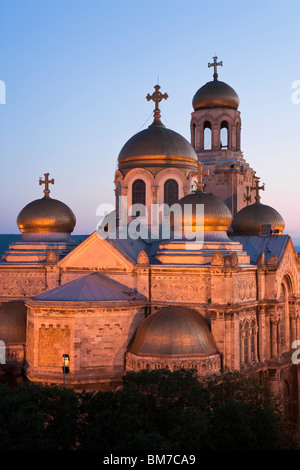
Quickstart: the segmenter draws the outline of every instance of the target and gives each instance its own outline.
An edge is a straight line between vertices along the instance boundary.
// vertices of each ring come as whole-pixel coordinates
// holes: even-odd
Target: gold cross
[[[209,175],[209,170],[203,170],[203,163],[199,161],[197,170],[191,173],[191,176],[197,176],[197,190],[203,190],[204,186],[205,186],[203,182],[203,176],[205,176]]]
[[[261,198],[259,194],[259,191],[262,190],[264,191],[265,189],[265,184],[264,184],[261,186],[259,186],[259,178],[256,178],[255,182],[255,186],[251,187],[251,191],[255,191],[256,193],[255,199],[257,203],[258,202],[259,202]]]
[[[148,101],[152,100],[155,102],[154,119],[160,119],[161,116],[159,106],[159,102],[163,100],[161,99],[166,99],[166,101],[168,97],[167,93],[163,94],[159,91],[161,87],[159,85],[155,85],[157,86],[154,86],[155,90],[151,96],[148,92],[146,98]]]
[[[212,63],[208,63],[208,67],[211,68],[209,67],[214,67],[214,76],[213,74],[214,80],[216,80],[218,79],[217,66],[223,66],[223,62],[221,61],[222,62],[217,62],[217,58],[219,57],[215,56],[213,58],[214,62]]]
[[[42,178],[39,178],[39,185],[45,184],[45,188],[44,191],[45,197],[49,197],[50,190],[49,189],[49,184],[54,184],[54,179],[49,180],[49,173],[46,173],[44,174],[45,178],[43,181]]]

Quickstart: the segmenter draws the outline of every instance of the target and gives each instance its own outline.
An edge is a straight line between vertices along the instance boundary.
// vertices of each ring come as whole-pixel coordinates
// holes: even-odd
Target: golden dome
[[[28,204],[22,209],[17,218],[17,224],[22,234],[22,239],[40,241],[53,239],[53,240],[70,238],[70,234],[74,229],[76,222],[75,216],[71,209],[65,204],[58,200],[50,198],[49,184],[54,184],[54,179],[49,180],[49,173],[44,173],[45,179],[39,179],[39,185],[45,184],[44,197],[33,201]]]
[[[175,306],[169,306],[158,311],[147,317],[140,325],[128,349],[131,353],[143,355],[185,355],[198,354],[209,355],[218,353],[214,339],[207,322],[200,313],[185,307]]]
[[[172,225],[176,230],[176,227],[182,227],[182,231],[189,232],[195,231],[197,227],[196,210],[197,205],[204,205],[204,232],[218,232],[222,231],[225,232],[229,229],[232,219],[232,214],[226,204],[217,197],[211,194],[207,194],[199,189],[194,192],[183,197],[178,202],[182,209],[182,214],[178,215],[176,213],[172,221]],[[188,205],[192,205],[190,210]]]
[[[232,229],[234,234],[245,235],[262,235],[263,231],[262,229],[263,225],[271,225],[271,232],[281,235],[285,227],[285,223],[281,215],[273,208],[256,201],[255,203],[240,210],[236,215],[232,223]]]
[[[209,82],[202,86],[196,93],[193,98],[192,104],[195,111],[201,109],[206,108],[210,108],[223,107],[235,109],[237,110],[239,105],[239,98],[237,94],[234,89],[227,84],[216,79]]]
[[[158,166],[167,168],[172,167],[194,169],[197,165],[197,154],[191,145],[186,139],[176,132],[166,128],[159,119],[155,118],[152,124],[146,129],[136,134],[127,141],[121,150],[118,157],[118,168],[121,170],[139,167],[149,167]]]
[[[75,215],[67,205],[58,200],[46,196],[44,197],[33,201],[28,204],[22,209],[17,218],[17,222],[19,229],[22,233],[71,233],[75,227],[76,221]]]

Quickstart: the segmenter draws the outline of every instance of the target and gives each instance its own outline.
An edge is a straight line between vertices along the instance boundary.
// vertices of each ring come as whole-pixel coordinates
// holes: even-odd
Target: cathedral
[[[191,142],[162,124],[160,107],[168,95],[161,93],[159,84],[145,98],[155,103],[153,121],[148,127],[132,136],[119,152],[114,178],[115,210],[107,214],[93,233],[79,242],[72,235],[76,222],[75,215],[66,204],[50,196],[50,192],[60,193],[47,172],[39,181],[43,197],[28,203],[16,218],[21,237],[7,246],[0,263],[0,361],[7,368],[19,367],[28,380],[36,383],[65,385],[78,390],[114,390],[118,388],[126,371],[163,368],[171,370],[194,368],[201,380],[225,370],[257,374],[268,381],[272,390],[280,396],[287,416],[297,422],[300,415],[300,368],[292,361],[293,343],[300,339],[300,262],[290,236],[284,232],[285,222],[276,209],[262,203],[264,186],[244,157],[241,148],[241,117],[237,92],[217,77],[222,64],[215,56],[208,67],[213,67],[213,79],[199,88],[192,99]]]

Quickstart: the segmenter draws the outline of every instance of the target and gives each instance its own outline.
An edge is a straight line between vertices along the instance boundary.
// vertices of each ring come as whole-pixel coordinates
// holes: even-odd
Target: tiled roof
[[[240,242],[243,246],[243,250],[247,252],[250,256],[250,261],[255,264],[259,255],[263,252],[265,253],[265,258],[266,262],[271,256],[276,255],[279,261],[283,253],[287,243],[290,238],[289,235],[273,235],[269,236],[229,236],[232,240]]]
[[[106,277],[99,273],[93,273],[72,281],[31,298],[36,301],[65,302],[84,302],[89,301],[93,302],[106,301],[123,301],[144,300],[145,298],[141,295],[126,287]]]

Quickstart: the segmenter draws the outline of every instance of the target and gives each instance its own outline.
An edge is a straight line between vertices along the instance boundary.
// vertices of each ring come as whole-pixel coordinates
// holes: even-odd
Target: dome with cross
[[[232,223],[232,230],[234,235],[258,235],[256,236],[275,234],[282,235],[283,231],[285,227],[285,223],[282,217],[273,207],[260,203],[261,198],[258,191],[265,189],[265,185],[259,186],[259,179],[256,179],[255,184],[256,185],[250,188],[256,192],[255,203],[247,206],[240,210],[236,215]]]
[[[196,191],[181,198],[178,202],[182,209],[182,211],[170,218],[173,229],[182,230],[182,232],[193,234],[198,230],[204,230],[206,239],[215,237],[219,239],[223,238],[227,240],[227,232],[230,226],[232,220],[232,216],[231,212],[225,203],[220,199],[212,194],[208,194],[203,191],[204,187],[203,176],[208,174],[208,170],[203,170],[203,165],[200,161],[198,164],[198,169],[191,174],[196,176],[198,181]],[[203,206],[204,214],[203,224],[199,224],[199,214],[198,210]]]
[[[17,224],[22,235],[22,240],[30,241],[40,241],[51,240],[55,241],[62,240],[66,240],[70,238],[70,234],[74,229],[76,222],[75,216],[71,209],[65,204],[58,200],[50,198],[49,184],[54,184],[54,179],[49,180],[49,173],[45,173],[45,180],[40,179],[40,184],[45,184],[44,197],[33,201],[28,204],[22,209],[17,218]]]
[[[143,166],[144,167],[171,167],[194,169],[197,164],[197,155],[191,144],[182,136],[176,132],[167,128],[161,121],[161,116],[159,106],[160,100],[169,98],[167,94],[163,94],[159,91],[160,86],[156,84],[154,94],[145,96],[148,101],[153,100],[155,103],[154,118],[153,122],[148,128],[141,131],[136,134],[127,141],[121,150],[118,157],[118,167],[121,171]]]
[[[220,107],[231,108],[237,110],[239,105],[239,98],[237,94],[233,88],[227,84],[222,81],[219,81],[218,78],[217,67],[223,65],[223,62],[217,62],[217,56],[214,57],[214,62],[208,64],[208,67],[214,67],[214,80],[207,83],[200,88],[196,93],[193,98],[192,104],[195,111],[204,108],[213,108]]]

